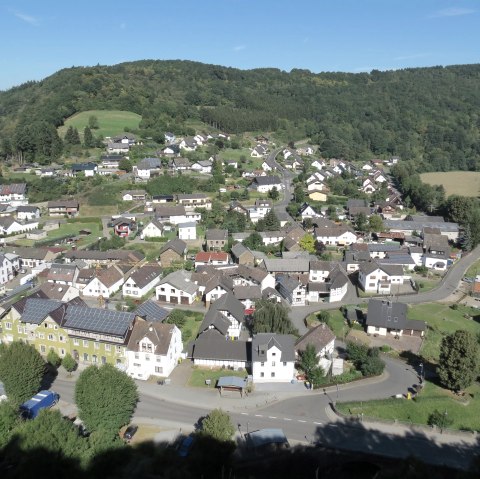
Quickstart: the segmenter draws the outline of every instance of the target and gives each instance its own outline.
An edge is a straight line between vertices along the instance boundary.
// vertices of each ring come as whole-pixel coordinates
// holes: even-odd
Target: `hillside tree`
[[[45,362],[39,352],[31,345],[21,342],[16,341],[8,345],[3,345],[0,351],[0,379],[4,384],[5,390],[8,398],[13,404],[18,405],[29,399],[39,391],[43,377],[45,373]]]
[[[84,144],[85,148],[90,148],[94,147],[96,143],[90,128],[88,126],[84,128]]]

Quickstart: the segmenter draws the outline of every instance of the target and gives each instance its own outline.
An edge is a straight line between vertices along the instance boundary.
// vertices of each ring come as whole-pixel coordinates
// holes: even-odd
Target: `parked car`
[[[131,440],[137,431],[138,430],[138,426],[133,424],[129,426],[128,426],[126,430],[123,435],[123,438],[127,440]]]
[[[194,442],[194,437],[192,436],[187,436],[187,437],[183,439],[178,450],[178,455],[181,457],[187,457],[190,452],[192,446]]]

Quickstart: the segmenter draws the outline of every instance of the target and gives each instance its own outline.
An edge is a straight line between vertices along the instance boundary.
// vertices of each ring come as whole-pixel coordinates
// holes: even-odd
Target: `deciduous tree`
[[[271,200],[276,201],[279,199],[280,195],[280,194],[277,188],[275,186],[269,191],[268,195]]]
[[[90,366],[81,373],[75,387],[75,401],[78,407],[80,417],[89,431],[103,430],[115,435],[121,427],[129,422],[138,401],[137,387],[133,379],[123,372],[108,363],[99,367],[95,366]]]
[[[285,334],[296,333],[296,329],[293,325],[288,315],[288,309],[280,303],[274,302],[267,300],[261,300],[256,302],[256,308],[253,317],[253,329],[254,333],[270,332],[273,333]]]
[[[312,234],[306,234],[300,239],[299,243],[300,247],[304,250],[310,253],[315,253],[315,240]]]
[[[64,357],[62,361],[62,365],[67,372],[70,373],[74,371],[77,367],[77,363],[70,353],[67,353]]]
[[[47,362],[52,366],[55,368],[58,368],[62,362],[62,360],[59,355],[58,355],[54,349],[50,349],[50,350],[47,355]]]
[[[18,405],[29,399],[39,391],[45,371],[45,363],[42,357],[34,347],[22,342],[14,342],[9,345],[3,346],[0,350],[0,379],[4,384],[5,390],[8,398],[13,404]]]
[[[229,414],[220,409],[214,409],[203,419],[202,424],[201,433],[223,442],[231,440],[233,435],[235,432],[235,428],[231,421]]]

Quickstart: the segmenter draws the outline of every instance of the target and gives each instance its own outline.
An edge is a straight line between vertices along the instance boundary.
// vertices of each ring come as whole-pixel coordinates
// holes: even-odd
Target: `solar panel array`
[[[66,321],[64,325],[65,328],[70,328],[79,330],[123,336],[134,319],[136,315],[132,313],[96,308],[92,308],[77,306],[70,306],[67,310]]]
[[[134,312],[137,316],[145,317],[147,321],[157,321],[161,322],[165,320],[169,313],[169,311],[163,308],[152,301],[146,301],[137,308]]]
[[[33,324],[40,324],[47,315],[62,305],[62,302],[55,300],[46,299],[40,298],[28,298],[25,303],[25,307],[21,316],[22,322],[27,322]]]

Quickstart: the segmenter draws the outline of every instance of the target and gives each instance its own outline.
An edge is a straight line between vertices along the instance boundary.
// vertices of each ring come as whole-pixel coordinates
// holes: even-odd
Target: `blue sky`
[[[478,63],[480,59],[480,2],[476,0],[166,0],[82,0],[0,0],[0,43],[2,47],[0,66],[0,89],[5,89],[29,80],[39,80],[62,68],[71,66],[110,65],[126,61],[145,59],[184,59],[248,69],[262,67],[274,67],[289,71],[293,68],[304,68],[314,72],[331,71],[351,72],[398,69],[408,67]]]

